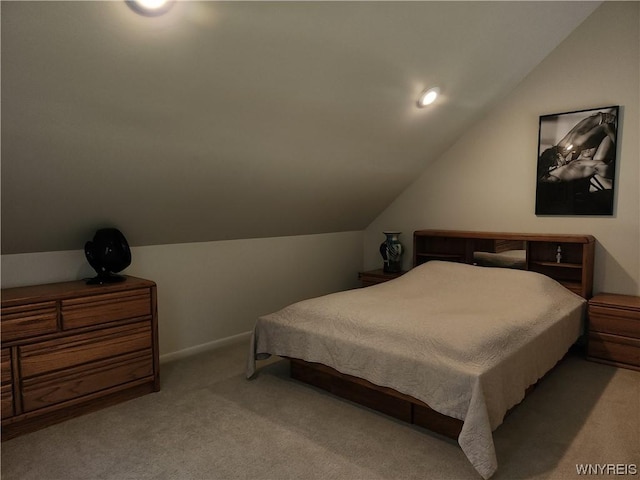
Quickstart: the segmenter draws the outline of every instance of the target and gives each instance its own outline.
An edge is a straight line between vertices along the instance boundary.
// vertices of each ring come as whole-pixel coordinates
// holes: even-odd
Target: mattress
[[[483,478],[490,478],[498,467],[491,433],[502,423],[508,409],[523,400],[526,388],[538,380],[559,361],[579,336],[586,302],[553,280],[538,273],[509,269],[491,268],[431,260],[394,280],[366,288],[336,293],[299,302],[258,319],[252,337],[246,377],[252,377],[256,370],[256,360],[271,355],[285,356],[323,364],[346,374],[362,378],[380,386],[389,387],[422,401],[438,412],[462,420],[463,425],[458,442],[466,456]]]

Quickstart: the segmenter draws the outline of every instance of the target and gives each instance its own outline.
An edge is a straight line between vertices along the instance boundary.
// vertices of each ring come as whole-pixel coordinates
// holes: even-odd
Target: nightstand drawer
[[[640,312],[632,310],[623,309],[590,305],[589,310],[589,327],[591,331],[601,332],[627,336],[635,338],[640,338]]]
[[[56,332],[57,330],[57,312],[56,301],[31,304],[24,306],[2,307],[1,333],[2,341],[5,342]]]
[[[627,337],[602,333],[591,332],[589,335],[588,350],[588,354],[589,358],[597,360],[598,359],[640,367],[640,339],[636,339]]]
[[[136,290],[76,298],[62,301],[61,309],[63,330],[102,324],[127,319],[151,316],[151,297],[149,289]]]
[[[407,271],[396,272],[390,273],[391,272],[386,272],[382,269],[375,270],[363,272],[361,272],[358,274],[362,287],[366,287],[389,281],[399,277]]]

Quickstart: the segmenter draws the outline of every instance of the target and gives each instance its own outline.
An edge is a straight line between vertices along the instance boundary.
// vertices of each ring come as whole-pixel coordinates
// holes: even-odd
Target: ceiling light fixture
[[[434,87],[423,91],[417,103],[418,107],[422,108],[433,103],[439,95],[440,91],[439,87]]]
[[[134,11],[139,14],[147,16],[156,16],[164,14],[172,7],[176,0],[125,0],[126,4]]]

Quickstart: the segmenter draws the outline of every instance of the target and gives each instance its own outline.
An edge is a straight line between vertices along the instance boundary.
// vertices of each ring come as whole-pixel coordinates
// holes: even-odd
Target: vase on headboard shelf
[[[384,261],[383,271],[389,273],[394,273],[401,272],[402,268],[402,256],[405,249],[397,237],[402,233],[398,231],[387,231],[382,233],[386,236],[385,240],[380,246],[380,253]]]

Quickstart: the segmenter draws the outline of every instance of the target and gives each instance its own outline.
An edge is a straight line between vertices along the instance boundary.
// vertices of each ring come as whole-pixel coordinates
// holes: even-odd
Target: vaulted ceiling
[[[599,2],[176,2],[166,15],[152,18],[137,15],[122,1],[62,1],[24,2],[2,1],[2,254],[81,248],[99,226],[116,226],[122,230],[132,246],[357,230],[365,228],[404,188],[476,121],[491,121],[485,114],[598,6]],[[443,95],[430,108],[416,109],[417,96],[425,87],[439,85]]]

